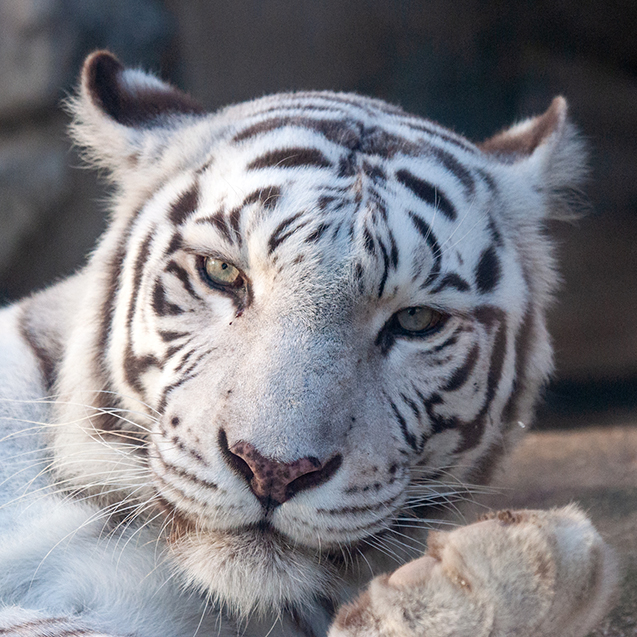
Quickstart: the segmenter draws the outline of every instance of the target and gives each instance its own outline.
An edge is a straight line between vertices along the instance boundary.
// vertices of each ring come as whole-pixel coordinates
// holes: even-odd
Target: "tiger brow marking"
[[[412,211],[410,211],[409,216],[418,231],[424,239],[432,252],[434,263],[428,276],[422,287],[426,287],[440,274],[442,254],[438,242],[433,234],[431,227],[420,217]]]
[[[290,235],[289,233],[284,235],[283,234],[286,229],[298,219],[306,213],[302,211],[281,222],[277,227],[271,236],[268,242],[268,254],[271,255],[281,243],[287,239]]]
[[[242,243],[242,238],[240,232],[241,218],[241,214],[243,209],[242,206],[238,206],[231,210],[228,216],[230,225],[239,247]]]
[[[241,205],[241,208],[253,203],[260,202],[263,206],[265,208],[269,210],[275,207],[279,198],[281,197],[281,187],[273,185],[272,186],[264,187],[253,192],[246,197]]]
[[[399,169],[396,174],[398,181],[402,184],[421,200],[440,210],[450,221],[455,221],[458,216],[454,207],[444,194],[436,187],[405,169]]]
[[[234,237],[225,217],[224,210],[222,209],[213,215],[206,217],[197,219],[195,223],[204,225],[205,224],[212,225],[219,230],[224,237],[230,243],[234,243]]]
[[[197,209],[199,198],[199,188],[197,183],[194,183],[193,185],[180,195],[176,202],[172,204],[169,214],[170,221],[176,225],[180,225],[190,215]]]
[[[438,293],[448,288],[454,288],[462,293],[470,290],[470,285],[466,280],[456,273],[451,272],[445,275],[437,286],[431,290],[432,294]]]
[[[332,164],[319,149],[309,148],[295,147],[297,148],[279,149],[268,152],[249,163],[247,167],[248,170],[256,170],[268,168],[284,168],[307,167],[330,168]]]

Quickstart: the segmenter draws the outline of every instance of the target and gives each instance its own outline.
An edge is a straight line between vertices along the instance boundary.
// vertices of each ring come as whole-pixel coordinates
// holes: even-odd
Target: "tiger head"
[[[557,278],[545,221],[563,215],[583,173],[583,151],[559,97],[542,116],[524,121],[480,145],[386,103],[352,94],[309,92],[274,95],[207,115],[191,98],[141,71],[125,69],[112,55],[98,51],[85,62],[79,95],[72,101],[74,137],[91,163],[106,170],[114,185],[111,223],[85,270],[76,276],[72,318],[65,326],[56,381],[58,423],[52,442],[58,472],[75,488],[91,493],[117,512],[135,505],[141,518],[154,525],[187,582],[237,609],[271,608],[341,595],[350,583],[372,575],[350,562],[368,563],[372,571],[387,568],[386,547],[405,560],[419,552],[428,524],[468,484],[483,484],[531,415],[539,389],[551,371],[552,355],[544,317]]]

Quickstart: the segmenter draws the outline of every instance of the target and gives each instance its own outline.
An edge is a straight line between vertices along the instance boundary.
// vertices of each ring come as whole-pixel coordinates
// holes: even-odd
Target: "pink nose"
[[[250,488],[258,499],[265,505],[270,507],[282,504],[299,492],[319,485],[329,480],[340,466],[343,458],[339,455],[335,456],[325,463],[321,463],[316,457],[310,457],[302,458],[289,463],[284,463],[264,457],[250,442],[240,441],[228,448],[224,433],[220,441],[222,448],[228,451],[224,454],[229,464],[246,479]]]

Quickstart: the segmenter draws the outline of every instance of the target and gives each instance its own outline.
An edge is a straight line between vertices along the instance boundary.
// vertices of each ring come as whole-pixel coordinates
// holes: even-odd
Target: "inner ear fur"
[[[544,114],[527,120],[502,131],[478,145],[481,150],[486,153],[504,156],[519,157],[529,156],[555,133],[561,134],[567,122],[567,115],[568,109],[566,100],[561,96],[554,98],[550,106]]]
[[[129,127],[150,126],[171,115],[198,115],[204,113],[204,109],[191,97],[168,84],[164,83],[149,75],[134,70],[126,69],[114,55],[107,51],[97,51],[88,56],[84,63],[81,76],[82,92],[96,107],[119,124]]]

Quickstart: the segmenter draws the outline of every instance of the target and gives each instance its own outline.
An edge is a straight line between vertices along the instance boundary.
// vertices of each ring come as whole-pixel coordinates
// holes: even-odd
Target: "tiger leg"
[[[614,556],[583,513],[573,505],[562,509],[547,511],[505,511],[490,515],[480,522],[448,532],[437,532],[430,535],[428,550],[424,556],[403,566],[392,574],[378,577],[357,600],[341,609],[330,632],[330,637],[540,637],[584,637],[608,610],[617,579]]]

